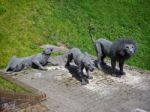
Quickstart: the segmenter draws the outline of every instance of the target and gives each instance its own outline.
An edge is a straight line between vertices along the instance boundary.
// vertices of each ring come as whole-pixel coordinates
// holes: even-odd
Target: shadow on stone
[[[72,74],[72,78],[73,77],[77,80],[81,82],[81,77],[79,76],[78,67],[73,65],[69,65],[71,66],[66,66],[66,67],[69,71],[70,74]],[[84,78],[84,80],[87,82],[85,83],[89,83],[87,76],[88,75],[83,74]]]
[[[123,75],[120,74],[118,69],[116,69],[112,72],[111,66],[110,66],[106,64],[104,65],[105,64],[101,64],[101,71],[105,73],[106,75],[110,75],[114,77],[121,77]],[[95,63],[95,67],[98,68],[97,64],[97,60],[95,60],[94,63]]]

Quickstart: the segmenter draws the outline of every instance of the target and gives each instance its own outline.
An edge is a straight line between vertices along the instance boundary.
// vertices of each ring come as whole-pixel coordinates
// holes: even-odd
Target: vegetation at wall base
[[[3,79],[0,75],[0,90],[10,91],[17,92],[21,92],[22,93],[31,92],[23,88],[18,85],[14,84],[16,83],[8,82],[10,81]]]

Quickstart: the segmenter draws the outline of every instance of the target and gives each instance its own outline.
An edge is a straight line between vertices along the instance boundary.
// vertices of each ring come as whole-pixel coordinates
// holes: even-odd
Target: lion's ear
[[[119,54],[122,56],[126,55],[125,54],[125,53],[122,49]]]

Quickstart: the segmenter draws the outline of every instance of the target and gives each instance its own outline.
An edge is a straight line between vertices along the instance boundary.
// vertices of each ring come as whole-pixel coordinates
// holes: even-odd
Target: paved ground
[[[76,75],[77,73],[77,68],[74,66],[72,66],[68,69],[64,68],[64,58],[65,57],[62,56],[53,58],[55,61],[59,62],[60,66],[54,66],[56,67],[51,66],[47,67],[49,71],[43,71],[32,69],[34,70],[25,70],[17,75],[13,77],[40,90],[46,93],[48,97],[46,101],[42,102],[44,104],[48,106],[49,110],[49,112],[150,112],[150,72],[146,72],[141,70],[133,69],[129,67],[125,67],[125,69],[126,75],[123,76],[119,78],[120,77],[115,77],[111,76],[106,73],[104,73],[108,70],[102,71],[98,71],[97,69],[92,73],[94,78],[95,79],[89,80],[89,84],[82,86]]]

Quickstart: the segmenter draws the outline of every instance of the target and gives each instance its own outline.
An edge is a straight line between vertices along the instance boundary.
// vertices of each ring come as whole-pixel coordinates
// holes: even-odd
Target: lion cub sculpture
[[[83,53],[79,50],[81,49],[75,48],[73,48],[68,52],[67,57],[67,62],[65,66],[67,67],[70,66],[70,63],[73,59],[74,61],[74,62],[78,67],[79,77],[80,75],[81,80],[81,84],[83,85],[87,84],[87,83],[83,74],[83,69],[85,68],[87,75],[88,79],[92,79],[93,78],[89,73],[89,71],[93,71],[94,69],[94,63],[90,56],[87,52]]]
[[[42,67],[50,63],[53,65],[56,65],[54,64],[53,63],[49,61],[49,58],[53,50],[53,48],[47,47],[49,48],[45,48],[42,52],[37,54],[37,55],[26,57],[18,58],[15,56],[12,57],[9,62],[6,68],[6,73],[9,72],[17,72],[23,70],[25,68],[30,67],[37,68],[42,70],[46,70],[46,68]]]

